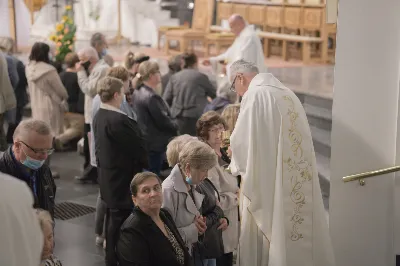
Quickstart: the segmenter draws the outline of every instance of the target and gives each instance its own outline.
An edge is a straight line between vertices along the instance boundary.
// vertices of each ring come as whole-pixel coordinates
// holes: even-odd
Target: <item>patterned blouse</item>
[[[166,230],[168,234],[168,239],[170,242],[174,250],[178,261],[180,265],[184,266],[185,259],[184,252],[182,248],[176,239],[174,235],[170,230],[167,225],[164,224]]]
[[[51,258],[45,260],[41,262],[41,266],[62,266],[62,265],[61,261],[54,256],[49,257]]]

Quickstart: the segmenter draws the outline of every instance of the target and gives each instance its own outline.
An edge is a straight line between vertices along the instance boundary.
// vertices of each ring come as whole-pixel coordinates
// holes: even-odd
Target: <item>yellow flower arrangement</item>
[[[75,33],[76,35],[76,26],[72,17],[73,16],[72,11],[72,6],[70,5],[65,6],[65,11],[62,17],[60,22],[56,24],[55,32],[50,35],[49,39],[55,43],[57,48],[55,53],[57,62],[61,62],[65,59],[66,54],[73,51],[74,43],[76,40]]]
[[[58,23],[56,26],[56,31],[58,31],[58,32],[63,30],[64,28],[64,24]]]

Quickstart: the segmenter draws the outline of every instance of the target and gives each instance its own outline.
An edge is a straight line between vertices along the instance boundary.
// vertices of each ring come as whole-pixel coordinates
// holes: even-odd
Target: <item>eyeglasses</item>
[[[51,155],[54,151],[54,149],[53,148],[47,149],[37,149],[30,146],[24,142],[22,141],[18,141],[23,144],[36,154],[44,154]]]
[[[223,127],[217,127],[209,129],[209,132],[216,133],[221,133],[225,131],[225,128]]]
[[[236,92],[235,85],[236,80],[238,76],[236,75],[231,85],[230,90],[230,91],[235,92]]]

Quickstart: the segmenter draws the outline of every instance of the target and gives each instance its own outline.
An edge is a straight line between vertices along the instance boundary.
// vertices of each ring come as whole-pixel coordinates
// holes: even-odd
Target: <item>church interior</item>
[[[337,1],[321,0],[1,0],[0,5],[0,39],[13,39],[13,54],[26,64],[32,44],[39,41],[45,42],[59,52],[61,47],[70,45],[69,51],[76,51],[89,45],[91,36],[98,31],[106,36],[108,44],[108,54],[112,56],[116,65],[123,65],[127,51],[139,52],[147,55],[160,65],[161,74],[168,73],[168,59],[172,56],[189,52],[195,53],[201,61],[224,52],[235,42],[235,36],[230,30],[228,20],[234,14],[238,14],[244,18],[248,24],[253,25],[257,35],[262,43],[265,65],[272,74],[295,93],[303,105],[311,131],[317,164],[318,174],[326,215],[329,221],[331,176],[331,157],[334,92],[337,28],[336,17]],[[52,164],[54,168],[62,177],[56,181],[58,187],[56,200],[59,210],[55,225],[55,253],[63,261],[63,265],[90,266],[104,265],[104,249],[93,244],[93,233],[98,186],[94,184],[76,184],[74,177],[81,174],[82,158],[73,152],[55,153]],[[212,67],[199,64],[200,71],[207,74],[212,79],[217,79],[221,73],[215,73]],[[74,31],[65,45],[67,33],[61,29],[69,19]],[[79,210],[62,208],[69,203],[75,204]],[[24,110],[24,117],[29,117],[30,113],[29,103]]]

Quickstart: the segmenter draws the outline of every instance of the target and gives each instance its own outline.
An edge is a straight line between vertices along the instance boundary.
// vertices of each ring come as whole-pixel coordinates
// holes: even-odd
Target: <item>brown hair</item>
[[[71,52],[67,54],[64,59],[64,63],[66,64],[68,68],[72,68],[76,66],[74,65],[80,61],[77,53],[73,52]]]
[[[156,62],[146,61],[140,64],[138,72],[139,76],[139,82],[141,83],[149,79],[150,75],[155,74],[161,70],[159,70],[159,66]]]
[[[107,76],[100,80],[97,89],[97,91],[101,99],[101,102],[105,103],[108,102],[113,99],[114,94],[117,93],[122,93],[123,82],[120,80],[116,78],[108,76]]]
[[[238,104],[229,104],[224,110],[221,115],[221,116],[226,122],[227,126],[226,130],[228,130],[231,134],[233,131],[235,126],[239,115],[240,107],[240,103]]]
[[[157,179],[160,185],[162,183],[159,177],[155,174],[151,172],[143,172],[135,175],[130,184],[130,190],[132,195],[136,197],[137,196],[138,188],[141,184],[150,178],[154,178],[153,177]]]
[[[125,58],[125,63],[124,61],[125,66],[127,69],[131,69],[135,63],[134,54],[132,51],[128,51],[128,52]]]
[[[198,60],[196,55],[193,53],[184,53],[182,56],[183,64],[183,68],[188,68],[192,67],[197,64]]]
[[[216,125],[222,124],[225,130],[227,127],[227,125],[225,121],[217,112],[213,111],[210,111],[205,113],[197,120],[196,127],[197,135],[198,137],[203,140],[207,140],[209,136],[209,133],[208,133],[211,128],[212,127]]]
[[[107,76],[112,77],[119,79],[124,82],[128,80],[129,78],[129,73],[127,69],[125,67],[121,66],[117,66],[109,69],[107,73]]]

